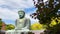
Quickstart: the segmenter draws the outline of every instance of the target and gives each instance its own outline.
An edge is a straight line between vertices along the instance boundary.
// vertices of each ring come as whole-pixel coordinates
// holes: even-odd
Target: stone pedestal
[[[28,30],[10,30],[6,31],[6,34],[22,34],[22,33],[26,34],[30,31]]]
[[[6,31],[6,34],[44,34],[44,30],[20,30],[14,31],[16,30],[9,30],[11,31]]]

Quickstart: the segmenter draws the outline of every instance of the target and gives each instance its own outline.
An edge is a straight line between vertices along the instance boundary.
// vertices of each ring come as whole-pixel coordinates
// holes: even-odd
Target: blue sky
[[[33,1],[31,0],[0,0],[0,19],[1,17],[3,21],[7,24],[15,24],[15,20],[19,18],[18,13],[19,10],[24,10],[26,14],[25,18],[26,17],[28,16],[29,19],[30,17],[31,23],[32,24],[38,21],[36,18],[36,20],[31,18],[30,15],[31,14],[35,12],[36,10],[36,9],[33,4]]]

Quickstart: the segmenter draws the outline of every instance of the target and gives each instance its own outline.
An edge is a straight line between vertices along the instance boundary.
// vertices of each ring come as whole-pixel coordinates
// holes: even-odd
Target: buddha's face
[[[19,18],[23,18],[25,15],[26,14],[22,11],[19,11],[18,14],[19,14]]]

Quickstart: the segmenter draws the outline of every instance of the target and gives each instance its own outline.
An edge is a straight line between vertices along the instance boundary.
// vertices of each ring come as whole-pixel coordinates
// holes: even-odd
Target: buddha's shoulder
[[[25,18],[27,20],[31,20],[29,18]]]
[[[21,19],[20,19],[19,18],[15,20],[30,20],[29,18],[25,18]]]

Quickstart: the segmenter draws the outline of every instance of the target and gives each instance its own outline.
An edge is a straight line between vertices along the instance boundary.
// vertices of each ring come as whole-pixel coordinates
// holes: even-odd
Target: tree
[[[3,22],[1,18],[0,19],[0,29],[1,31],[2,24]]]
[[[45,29],[44,26],[45,25],[40,24],[37,22],[31,25],[31,30],[40,30]]]
[[[36,19],[37,18],[39,21],[40,24],[46,24],[48,27],[45,28],[50,31],[48,31],[53,33],[48,33],[48,34],[56,34],[57,32],[60,32],[60,31],[58,31],[58,28],[56,27],[55,26],[58,26],[58,24],[60,24],[60,23],[58,23],[58,20],[57,20],[59,18],[60,19],[60,10],[59,9],[60,9],[60,1],[57,1],[57,0],[48,0],[49,1],[43,2],[44,0],[37,0],[37,1],[33,0],[34,1],[34,5],[37,8],[36,13],[31,14],[30,16],[32,16],[32,18],[35,18]],[[55,25],[54,27],[50,27],[50,25],[53,17],[53,19],[58,18],[55,20],[57,24]],[[54,32],[56,30],[56,32]],[[59,25],[60,26],[60,25]],[[56,28],[56,29],[55,29]],[[53,32],[52,31],[53,31]]]
[[[7,24],[9,25],[6,25],[6,30],[11,30],[15,28],[15,26],[11,24]]]
[[[6,30],[11,30],[15,28],[15,26],[11,24],[5,24],[6,26]],[[1,18],[0,20],[0,30],[1,30],[3,26],[2,26],[4,23]]]

